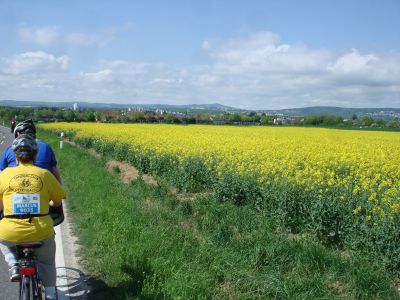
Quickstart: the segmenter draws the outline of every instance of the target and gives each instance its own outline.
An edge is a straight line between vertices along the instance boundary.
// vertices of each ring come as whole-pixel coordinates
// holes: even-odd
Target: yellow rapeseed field
[[[200,157],[211,171],[220,176],[227,170],[241,174],[251,173],[256,175],[260,184],[267,186],[273,184],[273,181],[287,180],[302,186],[308,190],[314,190],[321,193],[336,190],[338,202],[353,196],[366,201],[355,209],[353,214],[357,214],[367,202],[371,208],[371,212],[383,216],[390,212],[400,212],[400,132],[381,132],[288,127],[245,127],[194,125],[185,126],[157,124],[108,124],[86,123],[52,123],[41,125],[42,128],[60,131],[74,131],[79,139],[89,137],[113,143],[125,143],[140,153],[162,155],[166,154],[175,156],[181,161],[188,157]]]

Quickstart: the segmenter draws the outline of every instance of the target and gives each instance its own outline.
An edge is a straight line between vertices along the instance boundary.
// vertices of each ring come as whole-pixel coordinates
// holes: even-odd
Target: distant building
[[[76,111],[78,110],[78,105],[79,104],[75,103],[73,105],[73,110]]]
[[[130,111],[140,112],[144,112],[144,109],[143,108],[138,106],[135,106],[130,108],[131,110]]]

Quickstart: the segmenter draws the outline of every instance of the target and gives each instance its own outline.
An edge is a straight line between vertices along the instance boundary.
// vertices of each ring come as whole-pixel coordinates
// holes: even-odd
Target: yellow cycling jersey
[[[0,175],[0,196],[3,200],[4,217],[0,222],[0,240],[11,242],[29,242],[42,240],[54,234],[53,221],[49,215],[37,217],[31,219],[27,218],[20,219],[16,218],[7,218],[7,216],[22,216],[40,214],[47,214],[49,209],[49,201],[59,202],[66,197],[66,193],[52,173],[45,169],[37,167],[32,164],[19,164],[18,166],[6,168]]]

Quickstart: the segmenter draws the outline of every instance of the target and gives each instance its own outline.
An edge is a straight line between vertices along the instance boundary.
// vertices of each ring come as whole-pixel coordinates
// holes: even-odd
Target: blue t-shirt
[[[57,165],[57,161],[52,148],[46,143],[36,139],[38,146],[38,152],[35,160],[34,165],[39,166],[38,167],[46,169],[52,173],[53,167]],[[8,167],[15,167],[17,164],[14,152],[11,147],[8,147],[3,153],[0,159],[0,171],[2,171]]]

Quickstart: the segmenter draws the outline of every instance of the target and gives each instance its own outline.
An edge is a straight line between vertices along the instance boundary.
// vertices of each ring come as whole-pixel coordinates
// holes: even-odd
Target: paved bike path
[[[89,289],[86,283],[84,273],[80,270],[78,260],[76,254],[76,239],[71,233],[71,227],[72,225],[69,220],[67,207],[64,207],[65,213],[65,221],[60,225],[55,227],[56,237],[56,257],[57,279],[58,300],[85,299],[85,295],[89,294]],[[9,281],[8,268],[1,253],[0,254],[0,299],[18,299],[18,283],[13,283]],[[9,128],[0,126],[0,155],[12,143],[13,137]]]
[[[18,284],[10,282],[8,274],[8,267],[4,260],[4,256],[0,252],[0,299],[18,299]],[[9,128],[4,127],[0,126],[0,156],[6,148],[12,143],[13,137]]]

